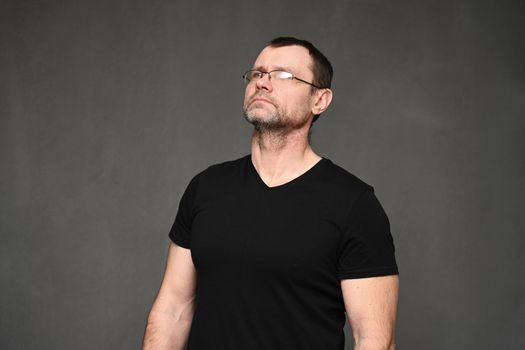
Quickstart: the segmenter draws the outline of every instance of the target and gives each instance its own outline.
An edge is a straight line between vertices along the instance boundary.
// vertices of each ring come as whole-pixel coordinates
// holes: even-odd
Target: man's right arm
[[[168,256],[163,280],[158,294],[154,302],[148,317],[143,344],[143,350],[154,350],[169,349],[183,350],[185,349],[193,317],[195,293],[197,281],[197,277],[191,256],[191,250],[176,245],[172,242],[169,248]]]

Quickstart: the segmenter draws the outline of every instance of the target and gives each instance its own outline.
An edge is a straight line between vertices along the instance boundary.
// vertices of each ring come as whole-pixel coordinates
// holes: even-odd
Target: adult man
[[[148,319],[143,349],[229,349],[256,350],[261,349],[340,350],[344,348],[345,310],[348,315],[358,349],[393,349],[398,286],[397,268],[388,220],[371,187],[329,160],[316,154],[309,145],[308,136],[312,121],[329,107],[332,97],[330,87],[332,68],[327,59],[308,42],[292,38],[277,38],[268,43],[244,77],[247,83],[243,108],[246,120],[254,125],[251,154],[235,160],[213,165],[193,177],[182,197],[174,224],[170,232],[171,243],[163,282]]]

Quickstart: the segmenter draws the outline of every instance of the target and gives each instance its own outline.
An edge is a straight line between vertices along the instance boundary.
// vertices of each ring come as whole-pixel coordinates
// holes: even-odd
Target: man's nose
[[[273,89],[269,73],[264,73],[262,77],[260,79],[256,80],[256,87],[259,89],[264,89],[270,91]]]

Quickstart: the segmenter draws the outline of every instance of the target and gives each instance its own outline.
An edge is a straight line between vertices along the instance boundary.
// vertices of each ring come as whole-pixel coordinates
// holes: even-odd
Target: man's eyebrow
[[[291,70],[289,67],[279,66],[273,66],[272,71],[277,70],[281,70],[289,72],[291,72]],[[264,72],[268,71],[262,66],[255,66],[251,68],[253,69],[251,70],[266,71]]]

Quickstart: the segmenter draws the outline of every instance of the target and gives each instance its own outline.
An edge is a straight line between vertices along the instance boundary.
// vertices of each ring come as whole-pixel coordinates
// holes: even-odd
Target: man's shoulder
[[[321,180],[330,187],[331,187],[336,191],[348,191],[357,193],[361,193],[367,190],[373,189],[373,187],[362,179],[349,170],[345,167],[336,163],[330,159],[326,158],[325,157],[326,163],[325,171],[321,175]]]
[[[244,156],[230,160],[214,163],[211,164],[197,174],[197,175],[202,176],[208,176],[217,175],[217,173],[222,173],[232,171],[241,168],[246,162],[249,156],[250,155],[244,155]]]
[[[248,160],[250,155],[249,154],[238,158],[210,164],[205,168],[194,175],[192,179],[193,182],[216,182],[224,178],[229,178],[235,173],[239,173],[243,168]]]

